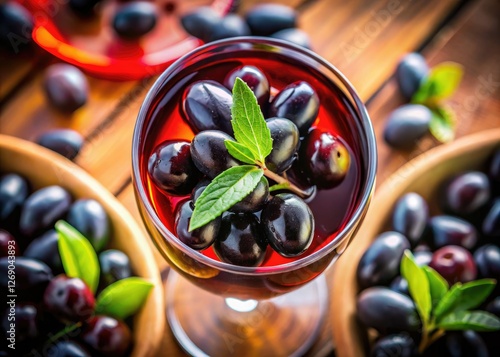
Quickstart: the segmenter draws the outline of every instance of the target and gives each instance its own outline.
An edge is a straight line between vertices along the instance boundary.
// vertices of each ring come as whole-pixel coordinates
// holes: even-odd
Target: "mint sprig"
[[[219,174],[204,190],[196,201],[189,225],[189,232],[205,225],[221,215],[235,204],[242,200],[255,189],[260,180],[264,175],[276,182],[275,186],[270,187],[270,191],[281,189],[287,189],[302,197],[306,197],[311,194],[302,190],[291,183],[285,178],[273,172],[266,167],[265,160],[272,150],[272,137],[254,93],[242,79],[236,78],[233,88],[233,105],[231,109],[232,118],[231,122],[234,133],[235,140],[225,140],[225,145],[230,155],[248,165],[243,165],[232,167]]]
[[[242,165],[230,168],[219,175],[208,185],[196,201],[195,208],[192,215],[189,226],[189,231],[199,228],[216,218],[224,212],[240,201],[253,191],[264,174],[263,170],[255,166],[247,165]]]
[[[231,123],[236,141],[240,144],[248,149],[253,155],[254,162],[258,162],[264,164],[266,158],[270,153],[272,149],[272,140],[269,128],[267,126],[260,107],[254,94],[245,82],[239,78],[236,78],[233,90],[233,105],[231,109],[232,119]],[[233,155],[232,147],[226,145],[231,155]]]
[[[464,71],[462,66],[453,62],[443,62],[433,67],[430,72],[428,77],[422,82],[419,88],[412,97],[411,102],[415,104],[421,104],[427,106],[432,112],[432,116],[429,128],[430,132],[439,142],[444,143],[452,141],[455,137],[456,123],[456,115],[451,109],[442,102],[450,98],[454,93],[458,87],[462,79]]]
[[[483,279],[463,284],[457,283],[450,288],[444,278],[433,269],[427,266],[421,267],[415,261],[411,252],[406,249],[401,262],[401,276],[407,280],[410,294],[415,304],[422,322],[422,337],[419,347],[420,354],[432,343],[445,334],[446,331],[457,330],[492,331],[500,330],[500,319],[493,315],[483,311],[468,311],[477,307],[487,298],[494,288],[496,281],[491,279]]]

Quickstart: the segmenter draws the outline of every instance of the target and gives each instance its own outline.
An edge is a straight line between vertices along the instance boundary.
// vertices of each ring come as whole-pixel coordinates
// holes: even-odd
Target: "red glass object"
[[[112,29],[112,19],[116,9],[124,3],[118,0],[105,0],[100,3],[95,17],[82,19],[72,12],[65,1],[43,0],[18,0],[33,14],[34,26],[32,34],[34,41],[45,50],[64,61],[74,65],[92,75],[103,78],[115,80],[133,80],[151,76],[160,73],[170,65],[173,61],[202,44],[200,40],[187,34],[180,23],[181,16],[199,6],[211,6],[222,15],[227,13],[233,5],[234,0],[203,0],[197,1],[175,0],[157,1],[158,7],[159,19],[154,29],[137,41],[122,39]]]

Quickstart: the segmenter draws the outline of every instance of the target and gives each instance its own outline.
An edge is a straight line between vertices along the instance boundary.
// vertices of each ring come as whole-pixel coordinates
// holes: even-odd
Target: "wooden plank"
[[[465,69],[465,74],[461,85],[449,103],[456,113],[458,118],[457,137],[464,136],[471,133],[491,128],[500,127],[500,98],[498,94],[500,90],[500,48],[497,43],[500,35],[500,21],[497,15],[500,11],[500,2],[492,0],[486,0],[470,4],[460,17],[444,28],[430,45],[423,52],[431,66],[444,61],[454,61],[462,64]],[[424,153],[430,148],[439,144],[429,136],[420,141],[415,149],[409,152],[404,152],[391,149],[383,140],[383,131],[387,117],[392,110],[405,103],[397,88],[395,80],[391,79],[367,107],[373,121],[378,143],[378,183],[382,182],[392,173],[409,160]]]
[[[8,56],[4,54],[0,54],[0,101],[3,101],[8,94],[31,72],[35,70],[36,65],[40,62],[43,56],[36,56],[29,58],[20,55],[18,56]]]
[[[309,7],[301,14],[300,23],[302,28],[311,35],[313,48],[320,54],[342,71],[355,87],[363,100],[368,99],[391,74],[394,66],[403,53],[411,51],[419,47],[450,12],[454,8],[459,4],[459,0],[445,0],[437,2],[426,1],[396,0],[381,1],[361,0],[353,1],[318,1]]]
[[[123,96],[128,93],[136,86],[138,82],[114,82],[88,77],[90,91],[88,102],[81,108],[71,114],[65,114],[50,106],[45,97],[42,85],[43,81],[44,71],[42,71],[26,82],[17,94],[4,105],[0,119],[0,133],[16,136],[27,139],[32,140],[46,130],[54,128],[72,128],[86,136],[90,133],[110,114],[120,101]]]
[[[114,123],[100,133],[99,140],[92,140],[92,147],[86,151],[86,157],[77,161],[113,192],[124,184],[130,175],[130,148],[133,129],[140,101],[130,105],[130,110],[122,113]],[[317,23],[311,15],[318,16],[322,22],[324,12],[339,14],[342,17],[326,24],[328,33],[340,33],[330,39],[332,43],[328,42],[324,47],[316,43],[317,48],[321,49],[320,54],[329,55],[328,51],[337,51],[335,44],[350,41],[351,37],[351,32],[345,30],[344,27],[355,28],[368,23],[373,11],[364,10],[362,5],[371,6],[366,1],[361,2],[357,1],[353,7],[341,0],[326,2],[315,2],[305,9],[300,21],[306,28],[308,22]],[[413,10],[415,18],[411,18],[412,25],[421,20],[429,26],[421,28],[424,33],[419,36],[409,36],[407,42],[402,41],[400,45],[393,44],[391,48],[386,48],[386,52],[390,50],[394,62],[408,49],[419,45],[420,43],[446,14],[455,2],[448,0],[439,3],[448,6],[438,6],[425,2],[425,7],[416,9],[409,5],[401,10],[400,14],[406,14],[405,11]],[[372,41],[352,63],[345,63],[346,71],[358,78],[365,100],[377,89],[373,85],[365,86],[362,78],[377,78],[377,86],[381,85],[387,78],[381,76],[369,58],[372,54],[373,47],[381,46],[385,48],[387,39],[379,34],[373,37]],[[382,56],[377,62],[387,75],[394,69],[387,64],[387,59]],[[387,27],[393,33],[398,22],[395,17]],[[325,38],[317,29],[310,34],[315,38]],[[371,62],[367,66],[359,65],[357,61]],[[376,9],[385,7],[378,4]],[[393,0],[379,2],[389,3]],[[432,24],[426,19],[432,19]],[[355,22],[360,20],[360,26]],[[369,52],[365,55],[364,50]]]

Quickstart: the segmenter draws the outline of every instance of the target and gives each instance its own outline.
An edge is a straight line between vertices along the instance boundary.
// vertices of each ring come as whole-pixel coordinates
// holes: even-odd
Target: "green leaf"
[[[458,311],[460,312],[455,312],[448,315],[436,325],[440,328],[447,330],[463,330],[486,331],[495,331],[500,329],[500,320],[495,315],[482,311]]]
[[[427,276],[429,283],[430,292],[432,304],[433,307],[436,307],[439,302],[447,292],[449,288],[447,281],[433,269],[427,266],[424,266],[423,269]]]
[[[252,151],[244,145],[234,141],[230,140],[225,140],[224,144],[228,150],[231,156],[245,163],[251,164],[255,164],[258,159]]]
[[[412,103],[429,105],[430,106],[435,106],[441,101],[451,96],[455,92],[459,85],[463,76],[464,71],[462,66],[453,62],[444,62],[432,68],[426,80],[422,83],[417,91],[412,98]]]
[[[460,287],[463,285],[460,283],[456,283],[447,292],[438,303],[434,310],[434,316],[436,320],[439,320],[440,318],[453,310],[453,307],[456,301],[460,296],[461,292]]]
[[[131,277],[125,279],[119,280],[105,288],[99,295],[96,302],[96,314],[102,314],[109,315],[120,319],[124,319],[136,313],[136,312],[145,302],[151,290],[154,286],[153,284],[141,278],[135,277]]]
[[[232,115],[232,125],[236,141],[247,148],[253,153],[255,158],[263,164],[266,158],[272,150],[272,140],[269,128],[267,126],[260,107],[254,94],[247,84],[239,78],[236,79],[233,89],[233,105],[231,109]]]
[[[436,307],[435,316],[436,320],[438,321],[449,313],[454,313],[475,308],[479,306],[491,293],[496,285],[496,281],[492,279],[482,279],[463,284],[455,284],[452,288],[452,290],[456,290],[449,296],[445,295],[442,300],[443,306],[440,307],[441,303]]]
[[[436,139],[442,143],[446,143],[452,141],[455,137],[455,131],[457,122],[455,114],[450,108],[438,107],[431,110],[432,115],[431,120],[429,125],[429,129],[431,133]]]
[[[73,227],[64,221],[60,220],[54,225],[59,237],[58,244],[59,251],[64,269],[67,276],[79,278],[83,280],[94,294],[98,286],[100,271],[98,259],[95,251],[90,242],[78,231]]]
[[[425,272],[415,261],[413,255],[409,250],[405,250],[401,263],[401,274],[403,278],[407,280],[410,294],[415,303],[418,312],[424,325],[429,321],[432,306],[429,282]]]
[[[208,185],[196,201],[195,206],[190,222],[189,231],[196,229],[203,226],[219,216],[235,204],[247,196],[257,185],[264,174],[263,170],[255,166],[244,165],[231,167],[220,174]]]

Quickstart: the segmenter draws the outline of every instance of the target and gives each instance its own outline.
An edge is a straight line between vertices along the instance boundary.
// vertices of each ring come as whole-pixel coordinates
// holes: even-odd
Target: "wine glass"
[[[327,309],[328,291],[323,272],[346,248],[354,236],[367,210],[374,189],[376,168],[376,145],[373,130],[366,109],[350,83],[336,68],[313,52],[283,41],[254,37],[242,37],[210,43],[191,52],[178,60],[161,75],[148,93],[139,113],[133,137],[133,178],[137,202],[144,222],[157,248],[172,268],[166,286],[167,317],[171,328],[180,345],[193,356],[298,356],[304,354],[311,346],[318,334]],[[315,88],[320,98],[321,105],[315,126],[342,136],[348,144],[351,155],[351,164],[347,177],[334,189],[319,191],[309,204],[316,218],[315,238],[311,246],[304,255],[291,259],[271,252],[262,266],[250,267],[232,265],[219,260],[211,248],[204,251],[196,251],[183,244],[175,235],[173,225],[175,208],[184,198],[168,196],[159,191],[149,177],[147,171],[148,158],[156,145],[166,140],[181,139],[190,141],[195,135],[183,116],[182,101],[186,87],[199,79],[211,79],[222,82],[227,73],[242,64],[253,65],[261,69],[268,77],[272,88],[272,96],[288,84],[300,80],[306,81]]]

